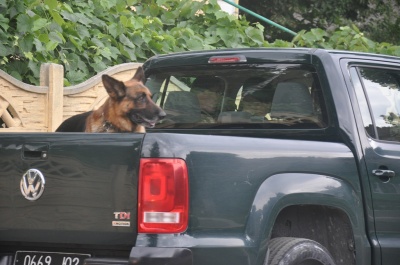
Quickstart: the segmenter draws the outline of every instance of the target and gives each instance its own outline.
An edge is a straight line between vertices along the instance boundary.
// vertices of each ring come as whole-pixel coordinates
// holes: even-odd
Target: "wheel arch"
[[[359,187],[354,187],[347,181],[338,177],[306,173],[282,173],[268,177],[260,186],[254,198],[250,213],[246,223],[245,234],[246,239],[258,247],[258,264],[262,264],[267,250],[268,242],[272,236],[280,236],[279,227],[285,216],[294,216],[296,211],[298,216],[299,210],[304,209],[309,213],[315,210],[326,218],[334,216],[343,223],[349,226],[345,233],[347,238],[353,238],[354,245],[368,245],[368,241],[365,235],[364,216],[361,196]],[[280,232],[287,236],[294,236],[287,233]],[[306,229],[300,234],[306,234]],[[368,255],[368,253],[359,253],[362,255]],[[319,227],[327,229],[324,225]]]
[[[348,265],[355,264],[355,241],[351,223],[345,212],[335,207],[320,205],[306,205],[294,205],[286,207],[282,209],[276,219],[270,235],[270,239],[286,237],[303,238],[312,240],[319,243],[327,249],[336,262],[336,265]]]

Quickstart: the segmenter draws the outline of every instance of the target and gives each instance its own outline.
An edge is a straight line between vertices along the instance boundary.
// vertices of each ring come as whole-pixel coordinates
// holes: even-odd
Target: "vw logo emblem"
[[[35,169],[29,169],[22,177],[20,184],[20,187],[22,195],[28,200],[33,201],[39,199],[43,193],[45,184],[45,179],[43,175],[39,170]]]

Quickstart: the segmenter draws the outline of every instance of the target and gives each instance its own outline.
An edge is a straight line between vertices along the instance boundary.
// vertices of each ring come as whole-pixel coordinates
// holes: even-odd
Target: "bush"
[[[263,46],[267,44],[263,38],[263,27],[258,24],[253,26],[243,19],[238,19],[220,10],[216,0],[205,2],[170,0],[161,0],[144,2],[135,0],[76,0],[70,1],[44,0],[22,0],[18,1],[0,1],[0,64],[2,69],[16,78],[27,83],[38,84],[40,65],[46,62],[62,64],[65,69],[65,85],[75,84],[83,81],[110,66],[128,62],[142,62],[153,55],[189,50],[214,49],[224,47],[246,47]]]
[[[264,28],[260,23],[251,24],[243,17],[237,18],[220,10],[216,0],[205,1],[157,0],[146,1],[134,0],[30,0],[8,1],[0,0],[0,65],[1,69],[24,82],[38,85],[39,81],[40,64],[50,62],[63,65],[65,70],[64,85],[77,84],[114,65],[129,62],[142,62],[154,55],[181,51],[226,48],[253,47],[318,47],[338,49],[359,50],[399,55],[399,47],[384,43],[378,44],[367,39],[355,28],[345,27],[333,33],[329,33],[319,29],[313,29],[307,32],[302,30],[291,42],[279,40],[269,44],[264,38]]]
[[[355,25],[351,26],[340,27],[340,29],[333,32],[327,32],[321,29],[312,29],[309,31],[301,31],[294,37],[293,42],[295,45],[303,47],[310,47],[330,49],[346,50],[375,53],[396,56],[400,56],[400,46],[396,46],[388,43],[382,42],[383,43],[374,42],[364,36]]]

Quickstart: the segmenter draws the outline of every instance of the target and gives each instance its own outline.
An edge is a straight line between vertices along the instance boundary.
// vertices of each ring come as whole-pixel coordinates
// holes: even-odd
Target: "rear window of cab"
[[[306,65],[275,65],[238,66],[226,68],[194,69],[164,70],[149,75],[146,84],[153,93],[153,100],[164,109],[167,115],[155,128],[219,128],[226,129],[233,128],[296,129],[312,129],[325,128],[327,124],[327,115],[323,95],[317,75],[313,67]]]

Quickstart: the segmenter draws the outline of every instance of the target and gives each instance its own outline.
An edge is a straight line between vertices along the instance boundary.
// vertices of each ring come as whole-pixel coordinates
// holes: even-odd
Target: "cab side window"
[[[400,142],[400,70],[384,69],[380,69],[368,67],[357,67],[357,73],[361,84],[354,83],[363,116],[364,125],[368,134],[372,137],[379,140]],[[354,67],[351,71],[352,75],[355,75]],[[362,93],[361,89],[363,89],[365,94],[365,99]],[[368,111],[370,114],[370,118],[368,118]],[[355,81],[357,78],[353,78]]]

